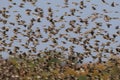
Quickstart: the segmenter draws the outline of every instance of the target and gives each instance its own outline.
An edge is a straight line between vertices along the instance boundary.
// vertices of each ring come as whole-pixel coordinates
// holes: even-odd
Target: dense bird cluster
[[[0,3],[1,7],[0,8],[0,53],[5,53],[2,55],[8,55],[6,54],[15,55],[35,55],[33,54],[45,57],[46,53],[42,54],[43,51],[53,51],[53,53],[56,51],[61,52],[63,56],[62,55],[60,59],[65,58],[66,61],[62,63],[63,66],[67,64],[66,60],[71,62],[79,68],[84,61],[91,63],[92,61],[96,61],[102,64],[103,62],[104,64],[106,60],[109,60],[109,57],[118,55],[119,57],[120,49],[120,26],[119,7],[120,5],[115,1],[110,0],[112,1],[99,0],[100,3],[95,3],[94,0],[86,0],[82,1],[80,0],[76,1],[72,0],[61,0],[61,3],[57,2],[58,1],[48,0],[45,1],[41,0],[12,0],[4,1],[6,0],[1,0]],[[48,59],[47,55],[45,59]],[[92,59],[91,61],[87,59]],[[57,58],[57,54],[56,57],[54,56],[56,58]],[[52,58],[52,53],[51,56]]]
[[[62,54],[61,52],[49,51],[47,52],[40,52],[42,53],[35,56],[36,55],[26,55],[25,53],[17,55],[11,55],[9,59],[5,60],[6,59],[2,60],[1,58],[0,63],[0,80],[102,80],[119,80],[120,78],[120,58],[116,56],[111,56],[109,60],[107,62],[101,63],[97,62],[97,63],[84,64],[79,67],[76,65],[75,60],[76,59],[69,60],[62,58]],[[44,56],[41,56],[41,54],[44,54]]]

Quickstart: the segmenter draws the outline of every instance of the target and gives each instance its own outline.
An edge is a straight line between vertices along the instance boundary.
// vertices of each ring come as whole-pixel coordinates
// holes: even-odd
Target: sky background
[[[77,12],[75,12],[75,16],[69,16],[64,19],[67,22],[60,22],[55,24],[57,29],[59,29],[62,24],[66,25],[64,26],[66,27],[61,30],[60,30],[59,34],[54,37],[59,36],[60,33],[68,34],[70,37],[74,37],[77,38],[82,35],[78,34],[75,34],[71,32],[69,33],[65,32],[65,29],[69,27],[69,21],[71,20],[75,20],[80,24],[83,26],[82,30],[81,28],[81,33],[83,33],[83,34],[88,31],[92,28],[95,27],[95,22],[102,22],[101,30],[102,29],[103,29],[112,36],[112,34],[116,33],[116,31],[115,26],[119,26],[120,24],[120,17],[120,13],[114,13],[117,11],[119,12],[120,10],[120,5],[117,5],[118,4],[120,3],[120,0],[105,0],[107,3],[107,5],[100,0],[83,0],[86,7],[87,8],[82,9],[82,10],[78,8],[80,7],[73,4],[71,3],[75,2],[80,3],[81,0],[69,0],[67,8],[61,8],[65,6],[64,1],[65,0],[38,0],[36,4],[35,5],[31,5],[31,3],[29,2],[24,3],[24,8],[20,8],[19,5],[24,2],[20,2],[23,0],[13,0],[13,2],[9,2],[8,0],[0,0],[0,10],[4,8],[2,7],[6,7],[9,12],[10,17],[6,20],[8,20],[8,22],[12,22],[15,23],[15,26],[11,26],[10,24],[4,24],[0,22],[0,31],[2,26],[8,26],[10,29],[7,33],[9,37],[7,40],[6,38],[6,43],[8,43],[10,42],[10,36],[11,38],[14,34],[12,30],[15,28],[21,27],[20,28],[20,32],[25,33],[22,31],[26,29],[22,26],[17,24],[16,20],[15,19],[15,15],[19,14],[19,12],[22,16],[21,20],[22,19],[26,21],[26,24],[29,24],[31,18],[35,17],[37,17],[33,15],[29,16],[25,14],[25,10],[27,9],[31,9],[33,13],[36,7],[39,7],[43,9],[44,13],[44,18],[42,18],[40,23],[35,23],[34,27],[32,27],[33,32],[38,26],[40,28],[42,36],[45,38],[49,37],[47,36],[49,35],[45,33],[43,29],[46,27],[47,27],[51,24],[46,20],[46,18],[48,14],[48,8],[51,7],[53,11],[53,15],[54,19],[58,20],[60,16],[64,15],[65,12],[70,13],[70,9],[74,8],[79,11]],[[84,19],[92,15],[94,13],[98,13],[102,16],[103,15],[107,15],[111,17],[119,18],[119,19],[115,20],[110,20],[108,23],[112,24],[112,26],[108,29],[106,25],[107,23],[107,22],[105,22],[103,18],[99,18],[97,19],[93,22],[89,21],[89,22],[88,26],[84,26],[86,25],[80,23],[78,17],[74,17],[76,16],[80,16],[80,18]],[[59,38],[58,41],[58,45],[61,46],[61,45],[67,47],[74,45],[75,46],[74,51],[82,53],[83,52],[84,52],[83,48],[79,45],[72,44],[71,42],[67,42],[67,44],[62,44],[61,41],[67,41],[63,38]],[[22,39],[22,41],[20,44],[16,39],[12,45],[12,47],[5,47],[12,50],[15,47],[13,46],[17,46],[21,47],[20,50],[24,52],[28,52],[26,51],[28,50],[21,46],[21,43],[24,44],[26,39],[27,38],[21,35],[17,35],[18,37],[18,39]],[[39,45],[36,47],[37,51],[42,50],[43,50],[47,47],[49,49],[54,49],[52,48],[48,45],[53,43],[50,41],[49,41],[46,43],[41,43],[42,39],[39,39],[40,45]],[[117,43],[113,43],[109,46],[105,48],[115,49],[116,47],[116,46],[120,45],[120,36],[116,37],[115,41],[119,41]],[[100,36],[97,36],[96,39],[101,41],[100,44],[107,42],[108,41],[104,39]],[[6,58],[8,57],[7,53],[9,52],[5,51],[3,52],[2,53],[4,58]],[[89,60],[93,61],[91,57],[87,57],[89,58],[85,59],[85,62]],[[111,7],[111,5],[114,1],[116,6],[117,7]],[[16,3],[16,5],[12,5],[14,6],[13,7],[9,9],[9,5],[11,5],[14,3]],[[110,13],[105,13],[104,14],[103,9],[105,9]],[[93,44],[94,46],[94,39],[90,41],[90,44]],[[94,10],[90,7],[92,6],[95,6],[96,8],[96,10]],[[51,3],[50,5],[46,4],[47,2]],[[31,42],[29,46],[33,46]],[[3,18],[1,14],[0,17],[1,18]],[[2,35],[0,32],[0,36],[2,37]],[[0,45],[1,48],[3,46],[1,45]],[[84,27],[88,27],[86,28],[88,29],[84,28]],[[101,47],[100,45],[99,47]],[[18,12],[15,12],[16,11]],[[82,12],[84,13],[81,13]]]

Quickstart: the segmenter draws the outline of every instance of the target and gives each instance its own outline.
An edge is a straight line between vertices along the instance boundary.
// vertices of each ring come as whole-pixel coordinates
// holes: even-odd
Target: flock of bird
[[[68,56],[73,56],[71,57],[79,58],[78,61],[83,62],[84,58],[88,58],[89,57],[93,58],[93,61],[97,59],[101,62],[102,62],[103,58],[110,58],[104,53],[112,55],[119,55],[120,51],[120,28],[119,23],[120,17],[116,15],[120,14],[119,13],[119,10],[114,10],[115,7],[115,9],[119,9],[119,5],[116,1],[109,3],[104,0],[100,0],[101,5],[105,6],[106,5],[111,9],[113,9],[113,11],[103,7],[101,11],[99,12],[98,8],[101,8],[97,4],[96,2],[92,3],[92,0],[87,0],[83,1],[79,0],[75,2],[75,1],[68,0],[60,1],[64,3],[63,4],[55,2],[56,4],[53,3],[49,1],[45,3],[44,7],[43,6],[44,9],[41,8],[42,3],[41,5],[40,1],[34,0],[21,0],[17,2],[14,2],[17,0],[8,0],[7,5],[7,7],[4,7],[6,5],[2,5],[2,1],[4,0],[0,0],[0,6],[4,6],[0,8],[0,52],[4,52],[10,54],[19,54],[24,53],[28,54],[35,53],[40,53],[41,51],[55,50],[60,51],[67,54],[66,58],[70,59],[69,58]],[[113,14],[115,16],[110,16]],[[44,45],[45,46],[44,50],[43,49]],[[45,7],[46,4],[47,7]],[[113,23],[116,22],[116,24]],[[91,13],[88,12],[90,11]]]
[[[77,66],[78,67],[83,63],[87,60],[86,62],[92,63],[90,62],[96,61],[100,63],[104,63],[107,60],[112,56],[118,55],[119,57],[120,51],[120,25],[119,20],[120,22],[119,9],[119,2],[111,0],[112,1],[102,0],[95,0],[97,1],[91,0],[60,0],[60,2],[56,0],[7,0],[0,0],[0,53],[6,53],[2,55],[6,55],[8,54],[12,55],[23,54],[24,56],[29,55],[36,56],[46,56],[45,52],[49,51],[51,53],[62,52],[63,57],[69,61],[78,63]],[[63,66],[65,65],[64,61],[61,65]],[[88,59],[92,59],[91,61]],[[21,55],[18,56],[21,57]]]

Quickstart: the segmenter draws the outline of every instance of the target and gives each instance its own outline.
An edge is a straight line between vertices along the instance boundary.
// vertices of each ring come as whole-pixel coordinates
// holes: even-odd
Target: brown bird
[[[112,19],[107,15],[105,15],[104,18],[105,21],[108,22]]]
[[[31,11],[30,9],[26,9],[26,14],[29,15],[30,15]]]

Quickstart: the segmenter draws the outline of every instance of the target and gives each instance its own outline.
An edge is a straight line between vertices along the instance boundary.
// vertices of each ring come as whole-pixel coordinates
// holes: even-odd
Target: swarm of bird
[[[61,52],[59,52],[51,50],[52,51],[48,51],[42,52],[42,51],[38,54],[37,55],[22,53],[24,54],[15,54],[15,55],[11,53],[9,59],[4,59],[0,58],[0,80],[102,80],[119,80],[120,78],[120,58],[117,56],[111,56],[109,60],[101,63],[100,62],[85,64],[78,64],[79,62],[82,63],[82,55],[78,56],[81,57],[81,61],[78,61],[78,57],[76,60],[76,57],[71,55],[70,57],[69,55],[69,59],[63,58],[63,56]]]
[[[85,1],[79,0],[76,1],[72,0],[61,0],[59,2],[52,0],[12,0],[1,0],[0,3],[0,51],[2,57],[8,55],[8,58],[1,58],[0,69],[0,79],[3,80],[38,80],[45,80],[49,79],[54,80],[102,80],[100,79],[107,80],[120,80],[120,75],[116,71],[120,72],[120,65],[119,61],[120,51],[120,26],[119,20],[120,22],[119,9],[119,1],[98,0],[98,2],[93,0],[83,0]],[[111,69],[116,70],[115,72]]]

